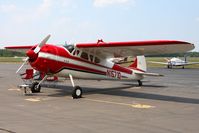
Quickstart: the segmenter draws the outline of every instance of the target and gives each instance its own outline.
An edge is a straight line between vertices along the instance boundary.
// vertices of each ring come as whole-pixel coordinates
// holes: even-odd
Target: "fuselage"
[[[83,51],[74,47],[74,45],[65,46],[58,46],[47,44],[46,45],[42,47],[35,60],[30,61],[30,64],[34,69],[45,73],[51,75],[51,74],[56,75],[62,77],[68,77],[70,73],[74,78],[85,79],[106,80],[140,80],[144,78],[142,77],[144,76],[135,74],[134,72],[140,70],[134,70],[131,68],[123,67],[119,65],[114,63],[107,58],[104,59],[99,56],[93,52]]]
[[[170,59],[170,61],[168,63],[168,65],[177,66],[184,66],[187,62],[182,60],[178,58],[174,58]]]

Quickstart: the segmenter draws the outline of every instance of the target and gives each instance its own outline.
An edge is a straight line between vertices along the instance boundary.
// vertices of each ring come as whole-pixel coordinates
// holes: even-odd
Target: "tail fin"
[[[184,57],[184,61],[187,63],[188,62],[187,57],[189,56],[185,54]]]
[[[130,65],[129,68],[133,68],[138,69],[145,72],[147,71],[147,67],[146,63],[145,56],[137,56],[133,64]]]

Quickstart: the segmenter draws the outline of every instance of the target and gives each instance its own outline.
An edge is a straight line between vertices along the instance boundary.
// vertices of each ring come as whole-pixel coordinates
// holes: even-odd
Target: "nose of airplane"
[[[37,56],[37,54],[31,49],[27,51],[26,54],[29,58],[29,61],[32,62],[36,60]]]

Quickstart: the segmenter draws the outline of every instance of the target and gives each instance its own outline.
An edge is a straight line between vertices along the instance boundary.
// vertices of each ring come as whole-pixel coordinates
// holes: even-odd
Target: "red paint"
[[[139,67],[137,66],[138,62],[136,57],[135,60],[128,68],[142,72],[146,72],[142,70],[136,67]]]
[[[28,53],[26,54],[30,54],[30,58],[31,60],[31,58],[35,58],[34,59],[33,61],[30,60],[30,61],[30,65],[36,70],[46,73],[56,73],[57,69],[58,69],[57,66],[58,65],[57,61],[47,59],[39,58],[38,59],[38,54],[36,60],[34,55],[34,57],[32,57],[33,54],[31,56],[31,52],[26,52]],[[57,55],[57,49],[58,47],[53,45],[47,44],[45,45],[41,48],[40,52],[45,52],[50,54]],[[31,51],[31,50],[33,51],[34,49],[29,50]]]
[[[113,42],[105,43],[107,42],[99,43],[82,43],[76,44],[76,47],[81,48],[85,48],[100,47],[115,47],[130,46],[144,46],[159,45],[175,45],[188,44],[193,45],[190,43],[181,41],[167,40],[155,40],[153,41],[140,41],[124,42]]]
[[[31,66],[35,69],[39,71],[41,71],[47,73],[56,73],[60,71],[64,68],[77,69],[75,70],[86,71],[96,73],[102,74],[104,75],[107,73],[105,72],[94,69],[89,68],[85,66],[81,66],[77,64],[71,64],[62,62],[54,61],[56,60],[45,59],[40,57],[35,60],[33,61],[35,62],[30,62]],[[46,44],[41,48],[40,52],[42,52],[59,56],[66,58],[70,58],[84,62],[87,62],[87,61],[80,59],[76,57],[71,56],[64,48],[55,46],[53,45],[48,45]],[[26,53],[31,55],[29,56],[33,56],[30,53],[32,52],[28,52]],[[89,62],[91,65],[92,63]],[[30,51],[32,51],[31,49]]]
[[[34,61],[37,59],[38,54],[35,54],[33,50],[32,51],[31,49],[27,51],[26,54],[29,58],[29,61],[33,62]]]
[[[129,69],[116,64],[115,63],[112,69],[118,71],[123,72],[128,74],[132,74],[132,70]]]
[[[130,68],[137,68],[137,57],[134,62],[128,67]]]

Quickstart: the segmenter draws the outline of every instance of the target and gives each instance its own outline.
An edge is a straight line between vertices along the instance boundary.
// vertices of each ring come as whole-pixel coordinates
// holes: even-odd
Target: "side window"
[[[76,55],[76,50],[74,50],[73,55]]]
[[[97,57],[95,57],[94,63],[100,63],[100,59]]]
[[[100,59],[97,57],[82,51],[81,53],[79,50],[75,50],[77,51],[74,51],[74,55],[76,55],[80,54],[80,57],[91,62],[98,63],[100,63]]]
[[[73,55],[78,56],[78,54],[81,52],[78,50],[74,50]]]
[[[88,54],[84,52],[82,52],[81,57],[82,58],[88,60]]]
[[[80,52],[79,50],[76,50],[76,55],[78,56]]]
[[[90,61],[92,62],[94,57],[93,56],[93,55],[88,56],[90,57]]]

